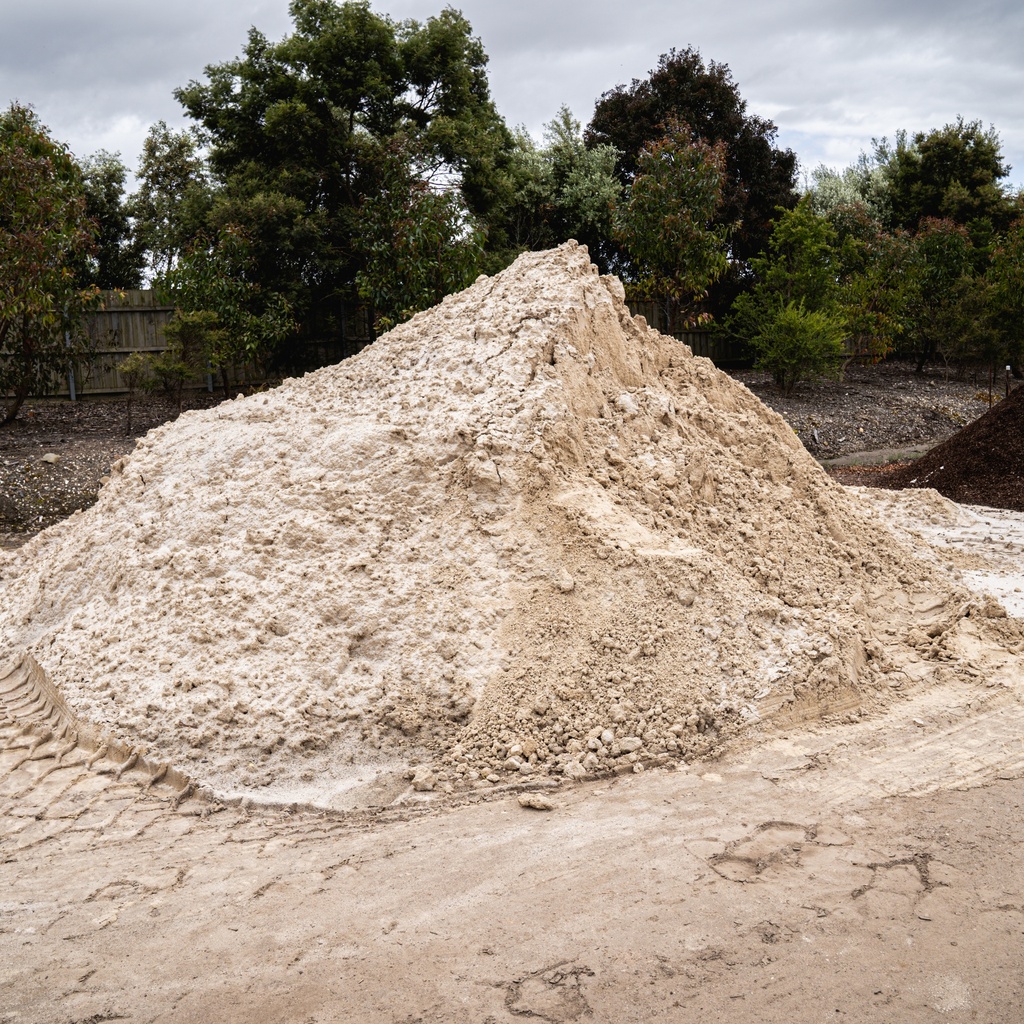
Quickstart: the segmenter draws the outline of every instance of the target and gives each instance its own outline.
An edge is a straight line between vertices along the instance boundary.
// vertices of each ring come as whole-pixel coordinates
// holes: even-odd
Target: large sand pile
[[[512,267],[414,318],[342,364],[154,430],[116,471],[95,505],[0,560],[0,652],[32,651],[79,715],[224,792],[256,791],[275,799],[342,801],[361,783],[421,764],[417,785],[441,787],[547,773],[571,777],[708,753],[737,731],[811,716],[856,715],[892,699],[969,605],[953,579],[900,545],[865,504],[826,477],[781,418],[705,360],[629,316],[618,280],[598,277],[585,249],[569,242],[556,251],[523,255]]]

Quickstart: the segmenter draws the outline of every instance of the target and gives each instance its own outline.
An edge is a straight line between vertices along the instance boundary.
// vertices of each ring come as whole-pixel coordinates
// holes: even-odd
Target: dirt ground
[[[344,816],[219,807],[188,798],[175,808],[173,788],[131,770],[118,779],[81,766],[54,769],[53,757],[24,762],[8,727],[0,763],[2,897],[0,901],[0,1022],[219,1021],[505,1024],[527,1017],[543,1021],[900,1022],[961,1021],[1018,1022],[1024,1009],[1024,866],[1018,852],[1024,837],[1024,717],[1020,689],[1001,684],[971,692],[940,687],[920,692],[883,721],[784,735],[709,763],[548,791],[552,811],[523,809],[512,792],[474,803]]]
[[[0,670],[0,1024],[245,1021],[511,1024],[515,1021],[892,1022],[971,1021],[1014,1024],[1024,1019],[1024,683],[1013,660],[979,656],[974,685],[952,681],[937,668],[907,678],[905,699],[883,716],[753,736],[716,760],[572,785],[501,788],[456,799],[414,794],[398,805],[350,814],[223,804],[197,796],[158,767],[24,724],[42,703],[18,685],[10,662]],[[1011,616],[1024,616],[1021,582],[1024,529],[1018,517],[965,512],[960,518],[902,525],[971,572],[972,583],[999,596]],[[877,494],[879,513],[899,519],[898,498]],[[71,469],[74,443],[45,440]],[[550,811],[523,807],[520,797],[546,797]]]

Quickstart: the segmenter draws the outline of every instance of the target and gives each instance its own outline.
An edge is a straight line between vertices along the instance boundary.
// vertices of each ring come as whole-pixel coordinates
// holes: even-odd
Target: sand
[[[754,741],[797,723],[856,721],[937,682],[978,685],[960,638],[967,620],[980,642],[1013,650],[1021,636],[996,599],[973,596],[959,567],[925,553],[909,534],[891,531],[868,500],[831,482],[782,420],[739,384],[628,313],[619,281],[598,275],[584,248],[571,244],[530,255],[397,328],[351,360],[154,430],[117,466],[95,505],[0,558],[0,653],[35,657],[76,718],[156,764],[163,762],[219,794],[338,807],[399,801],[521,780],[590,778],[712,757],[738,736]]]

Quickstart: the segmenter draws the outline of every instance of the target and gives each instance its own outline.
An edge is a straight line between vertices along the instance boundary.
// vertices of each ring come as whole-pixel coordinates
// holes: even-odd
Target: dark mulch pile
[[[896,488],[929,486],[955,502],[1024,511],[1024,387],[1018,387],[987,413],[935,447],[916,462],[892,469],[881,485]]]

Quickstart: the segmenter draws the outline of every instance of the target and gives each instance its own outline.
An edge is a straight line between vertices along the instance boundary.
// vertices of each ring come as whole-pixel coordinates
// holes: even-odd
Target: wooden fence
[[[120,393],[129,390],[117,369],[118,363],[133,352],[155,355],[167,349],[164,328],[174,312],[174,306],[159,303],[157,292],[150,290],[105,291],[102,295],[102,307],[87,316],[87,328],[93,348],[91,359],[77,363],[71,368],[66,386],[55,393],[65,396]]]
[[[672,331],[668,329],[665,308],[663,303],[651,301],[628,303],[632,315],[642,315],[651,327],[688,345],[695,355],[709,358],[718,366],[728,367],[747,366],[751,362],[749,353],[741,343],[722,334],[705,331]]]

